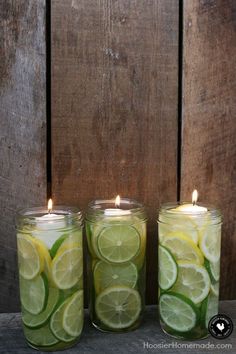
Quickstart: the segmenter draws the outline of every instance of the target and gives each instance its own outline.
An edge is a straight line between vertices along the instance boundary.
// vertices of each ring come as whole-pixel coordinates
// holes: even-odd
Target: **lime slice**
[[[104,261],[100,261],[96,263],[94,270],[94,283],[96,292],[99,293],[105,289],[111,286],[119,286],[117,285],[124,286],[122,285],[132,288],[134,288],[137,282],[138,274],[136,266],[131,262],[124,264],[110,264]]]
[[[193,302],[197,304],[204,300],[208,294],[210,289],[210,278],[207,271],[203,266],[189,262],[179,261],[178,264],[178,276],[175,284],[173,287],[173,291],[182,294],[188,298]]]
[[[68,289],[74,286],[79,280],[82,275],[83,271],[83,256],[81,248],[72,248],[70,249],[64,249],[56,255],[52,262],[52,274],[53,280],[58,288],[63,289]]]
[[[72,246],[75,247],[83,249],[82,248],[82,230],[76,230],[68,235],[62,244],[62,247],[65,247],[72,248]]]
[[[47,303],[48,295],[48,281],[45,275],[42,272],[42,274],[31,280],[24,279],[23,277],[20,277],[20,295],[21,303],[25,310],[31,313],[32,314],[36,315],[42,312],[45,308]]]
[[[219,306],[218,298],[215,296],[211,294],[208,297],[206,312],[205,321],[205,325],[207,329],[210,319],[214,316],[218,314],[218,304]]]
[[[212,294],[216,296],[217,297],[219,297],[219,282],[215,283],[210,285],[212,286],[210,286]]]
[[[50,250],[51,259],[52,258],[54,258],[58,250],[67,237],[67,234],[64,234],[60,236],[54,243]]]
[[[146,256],[146,232],[147,234],[146,227],[146,223],[144,222],[140,222],[140,220],[136,222],[134,222],[134,224],[132,226],[137,229],[138,232],[140,236],[140,249],[136,256],[132,259],[132,261],[136,266],[139,271],[145,264]]]
[[[159,270],[159,275],[158,277],[159,285],[163,290],[167,290],[171,288],[175,282],[177,278],[177,274],[178,274],[176,262],[173,257],[171,253],[164,247],[163,246],[159,246],[158,250]]]
[[[25,310],[23,307],[22,312],[22,319],[24,324],[28,327],[33,328],[37,328],[41,327],[48,322],[49,319],[51,314],[54,310],[58,302],[59,298],[59,290],[55,288],[49,288],[49,292],[48,299],[46,307],[44,311],[37,315],[33,315]]]
[[[32,345],[39,346],[51,346],[59,342],[57,338],[53,335],[50,329],[48,324],[38,329],[32,329],[25,326],[24,327],[24,333],[26,338]]]
[[[162,243],[167,249],[171,251],[172,255],[174,256],[176,260],[184,260],[192,262],[199,264],[203,264],[204,262],[204,258],[202,254],[199,249],[192,240],[190,240],[188,236],[181,232],[173,232],[173,233],[166,235]]]
[[[221,237],[221,227],[218,225],[212,225],[208,227],[207,227],[202,231],[199,244],[200,248],[204,255],[209,261],[214,263],[218,262],[220,257]]]
[[[104,325],[112,329],[122,329],[132,326],[138,318],[140,314],[141,310],[141,299],[139,294],[136,290],[126,287],[111,287],[106,289],[97,297],[95,305],[95,310],[98,317]]]
[[[38,252],[37,247],[32,237],[28,235],[18,234],[17,237],[18,258],[19,264],[19,272],[22,277],[26,279],[32,279],[36,277],[43,269],[43,260]]]
[[[98,250],[103,259],[113,263],[120,263],[129,261],[136,256],[140,249],[140,237],[138,231],[133,227],[129,225],[119,224],[121,225],[116,224],[108,227],[103,228],[98,237],[97,242]]]
[[[70,300],[70,298],[69,298],[62,303],[52,315],[50,321],[50,326],[51,330],[56,337],[60,340],[67,342],[73,341],[75,338],[75,337],[68,334],[63,327],[63,317],[65,309]]]
[[[177,331],[181,332],[185,332],[189,331],[195,327],[198,319],[197,310],[193,303],[188,299],[181,295],[170,292],[169,293],[165,293],[160,296],[159,307],[160,315],[163,321],[171,328]]]
[[[212,283],[217,283],[215,282],[219,281],[220,275],[220,263],[219,261],[215,263],[211,262],[209,262],[206,258],[204,262],[205,268],[206,268],[208,272]]]
[[[81,334],[83,326],[83,291],[79,289],[69,300],[65,308],[63,315],[63,327],[68,334],[72,336],[77,337]]]

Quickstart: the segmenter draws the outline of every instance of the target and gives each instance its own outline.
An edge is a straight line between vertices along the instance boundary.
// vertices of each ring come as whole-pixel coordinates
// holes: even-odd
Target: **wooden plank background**
[[[8,0],[0,2],[0,139],[0,290],[0,312],[19,311],[18,281],[18,271],[16,263],[15,220],[16,209],[32,205],[45,203],[46,195],[46,124],[45,93],[45,0],[27,0],[15,1]]]
[[[184,50],[183,89],[183,121],[181,193],[182,199],[189,198],[194,187],[200,191],[200,200],[213,203],[219,206],[223,213],[224,218],[222,248],[221,279],[221,299],[235,299],[236,295],[235,261],[236,257],[236,204],[235,200],[236,192],[236,84],[236,2],[232,0],[227,1],[223,0],[204,1],[194,0],[190,1],[184,0],[184,31],[183,36]]]
[[[147,292],[147,301],[156,303],[157,299],[157,245],[156,222],[157,209],[162,200],[176,199],[177,189],[176,167],[177,163],[177,117],[178,95],[178,2],[171,0],[128,1],[124,0],[117,1],[107,0],[98,1],[86,0],[68,2],[53,0],[52,6],[52,196],[56,203],[75,204],[85,209],[89,201],[99,197],[112,198],[118,194],[143,201],[148,208],[150,220],[148,237]]]

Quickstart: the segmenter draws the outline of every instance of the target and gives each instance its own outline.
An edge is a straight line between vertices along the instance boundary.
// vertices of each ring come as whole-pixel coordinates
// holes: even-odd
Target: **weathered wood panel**
[[[74,0],[70,1],[52,0],[52,194],[56,203],[76,204],[85,209],[90,200],[99,197],[112,198],[118,194],[122,196],[133,197],[144,202],[148,206],[150,220],[148,240],[148,302],[157,302],[157,247],[155,218],[160,201],[176,200],[177,130],[178,62],[178,2],[174,0],[121,1],[103,0],[99,1],[85,0]]]
[[[224,221],[222,247],[222,258],[221,297],[225,299],[231,299],[236,297],[236,276],[234,263],[236,258],[236,205],[235,201],[236,189],[236,126],[235,122],[236,108],[236,2],[232,0],[227,1],[223,0],[184,0],[184,33],[183,37],[184,49],[183,92],[183,122],[181,195],[183,200],[190,199],[193,188],[197,188],[200,193],[200,200],[218,205],[223,213]]]
[[[15,221],[16,209],[28,206],[44,204],[46,197],[46,125],[45,72],[46,68],[45,53],[45,0],[31,0],[13,1],[7,0],[0,3],[0,111],[0,237],[0,312],[14,311],[19,310],[19,303],[17,273],[15,231]]]

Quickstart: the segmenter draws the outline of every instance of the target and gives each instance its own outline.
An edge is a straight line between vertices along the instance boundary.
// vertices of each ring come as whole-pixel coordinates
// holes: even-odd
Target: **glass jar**
[[[17,242],[19,275],[20,295],[24,333],[29,346],[42,351],[53,351],[68,348],[77,343],[82,331],[84,314],[83,313],[83,257],[82,234],[82,219],[80,211],[74,207],[55,207],[50,214],[45,208],[33,208],[20,211],[17,224]]]
[[[211,206],[201,205],[195,206],[184,203],[179,204],[165,204],[161,206],[158,219],[159,241],[158,254],[159,274],[158,278],[159,284],[159,311],[162,330],[166,333],[176,338],[192,340],[204,338],[208,336],[208,324],[210,319],[218,313],[220,268],[221,224],[222,226],[222,219],[220,211]]]
[[[127,199],[121,199],[119,207],[115,207],[114,200],[97,200],[90,203],[86,217],[86,233],[89,252],[88,267],[89,297],[89,303],[90,315],[92,323],[96,328],[103,331],[120,332],[133,330],[139,326],[142,318],[145,305],[146,258],[146,216],[143,205],[133,200]]]

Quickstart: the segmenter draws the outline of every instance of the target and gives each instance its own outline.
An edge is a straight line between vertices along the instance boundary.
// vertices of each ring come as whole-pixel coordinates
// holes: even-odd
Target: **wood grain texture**
[[[174,0],[120,1],[104,0],[99,1],[85,0],[74,0],[70,1],[52,0],[52,194],[56,203],[76,204],[85,209],[89,201],[97,197],[112,198],[118,194],[124,197],[135,198],[145,203],[148,208],[150,221],[148,240],[148,302],[157,303],[157,240],[155,219],[160,201],[176,200],[177,118],[178,74],[178,2]]]
[[[187,354],[205,354],[209,352],[223,354],[231,354],[235,353],[236,341],[236,334],[235,330],[230,337],[221,341],[210,336],[205,339],[197,341],[178,341],[164,334],[161,329],[159,323],[157,306],[147,306],[143,323],[137,330],[125,333],[102,333],[91,326],[87,311],[85,313],[85,319],[84,328],[79,343],[74,347],[62,352],[68,354],[78,353],[89,354],[125,354],[133,353],[144,354],[149,353],[182,354],[183,352]],[[26,354],[30,353],[34,354],[36,351],[28,347],[25,341],[21,324],[21,317],[19,313],[0,314],[0,350],[1,354]],[[236,301],[225,301],[220,303],[220,312],[229,315],[236,327]],[[209,350],[209,343],[213,347],[213,350]],[[185,345],[184,349],[180,345],[181,343]],[[175,342],[179,347],[173,345]],[[219,348],[219,344],[224,346]]]
[[[236,189],[236,124],[235,120],[236,110],[236,2],[232,0],[184,0],[184,32],[183,36],[184,50],[183,89],[183,125],[181,198],[189,201],[193,188],[198,188],[200,195],[200,200],[218,206],[222,211],[224,220],[222,245],[221,282],[221,298],[226,299],[236,298],[236,275],[235,271],[236,247],[236,205],[235,201]]]
[[[46,68],[45,61],[45,0],[29,0],[13,1],[8,0],[0,2],[0,123],[0,249],[0,312],[13,311],[19,310],[19,301],[17,276],[18,270],[16,261],[15,222],[16,209],[28,206],[44,204],[46,196],[46,125],[45,72]]]

